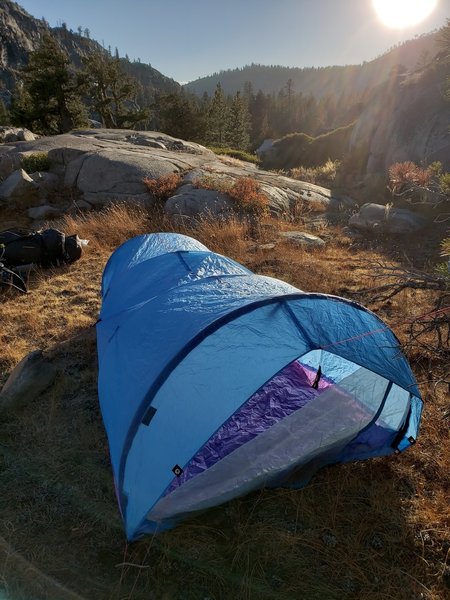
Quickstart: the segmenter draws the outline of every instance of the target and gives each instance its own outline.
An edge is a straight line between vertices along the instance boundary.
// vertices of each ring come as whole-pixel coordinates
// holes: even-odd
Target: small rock
[[[1,199],[7,202],[16,202],[23,206],[32,205],[38,196],[38,187],[36,184],[23,169],[18,169],[8,176],[7,179],[0,184],[0,199]]]
[[[15,410],[29,403],[50,386],[54,381],[57,374],[57,370],[55,366],[44,358],[42,350],[36,350],[24,357],[13,370],[0,393],[0,412]]]
[[[38,137],[29,130],[25,128],[16,128],[14,127],[4,126],[0,128],[0,143],[20,141],[32,141]]]
[[[287,231],[285,232],[280,232],[279,236],[297,245],[303,246],[314,247],[320,247],[325,245],[325,241],[317,236],[310,234],[306,232],[294,231]]]
[[[28,216],[32,219],[50,219],[59,217],[63,213],[59,209],[53,206],[49,205],[40,205],[42,206],[35,207],[28,209]]]
[[[179,189],[178,193],[167,200],[164,210],[170,216],[181,215],[194,218],[205,217],[220,217],[233,212],[233,204],[230,198],[225,194],[218,191],[196,188],[192,185],[188,184],[183,186]]]
[[[33,133],[24,127],[22,130],[21,128],[17,134],[17,137],[18,141],[33,141],[38,137]]]
[[[348,223],[349,227],[359,230],[383,234],[402,234],[413,233],[423,228],[426,224],[426,220],[421,216],[407,209],[393,208],[383,205],[371,203],[367,203],[360,208],[359,212],[351,217]]]
[[[48,193],[53,191],[57,189],[60,185],[60,180],[57,174],[44,171],[45,172],[37,172],[30,174],[31,179],[38,185],[39,189],[39,193],[41,197],[45,197]]]

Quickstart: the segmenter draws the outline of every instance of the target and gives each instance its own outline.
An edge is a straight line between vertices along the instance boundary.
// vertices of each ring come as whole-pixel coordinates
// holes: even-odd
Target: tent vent
[[[182,475],[183,473],[183,469],[177,464],[172,468],[172,472],[178,477]]]
[[[148,426],[151,421],[156,413],[156,409],[154,407],[150,406],[147,410],[142,420],[142,422],[143,424]]]

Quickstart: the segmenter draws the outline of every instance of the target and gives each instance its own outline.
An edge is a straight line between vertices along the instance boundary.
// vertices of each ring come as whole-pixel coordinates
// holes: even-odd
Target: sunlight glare
[[[418,24],[431,14],[437,5],[437,0],[372,0],[373,7],[378,17],[383,24],[388,27],[402,29]]]

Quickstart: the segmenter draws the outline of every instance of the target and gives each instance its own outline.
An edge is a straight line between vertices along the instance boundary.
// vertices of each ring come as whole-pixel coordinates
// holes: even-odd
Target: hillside
[[[0,93],[3,88],[0,98],[8,102],[10,96],[9,91],[14,88],[17,77],[17,70],[26,64],[30,52],[37,49],[44,33],[49,32],[58,39],[62,46],[68,53],[71,60],[76,67],[80,67],[82,58],[94,51],[105,51],[99,43],[64,27],[51,28],[44,20],[34,18],[16,3],[9,0],[4,0],[0,6]],[[180,87],[178,83],[162,74],[149,65],[132,62],[123,58],[122,65],[125,71],[136,78],[141,85],[143,98],[152,97],[155,91],[165,92],[169,93],[178,91]]]
[[[239,69],[231,69],[192,81],[184,86],[186,90],[200,95],[206,92],[212,95],[219,81],[226,94],[234,94],[238,91],[243,91],[246,83],[251,82],[254,92],[260,90],[268,94],[276,93],[285,86],[287,81],[291,78],[294,91],[301,92],[305,95],[311,94],[318,98],[332,94],[337,97],[344,95],[349,97],[360,94],[378,86],[389,79],[392,69],[400,65],[409,70],[414,69],[419,62],[431,62],[438,51],[436,43],[436,33],[431,33],[404,43],[369,62],[357,65],[299,68],[253,64]]]

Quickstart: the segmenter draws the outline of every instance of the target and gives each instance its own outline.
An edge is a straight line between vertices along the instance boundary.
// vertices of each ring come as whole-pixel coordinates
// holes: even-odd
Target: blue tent
[[[263,486],[304,485],[316,470],[327,464],[384,455],[404,450],[416,440],[422,405],[415,379],[392,331],[374,314],[355,302],[328,295],[303,292],[285,282],[254,274],[237,262],[212,252],[196,240],[183,235],[160,233],[136,237],[115,250],[104,271],[102,285],[103,303],[97,329],[99,365],[99,397],[109,445],[119,503],[129,540],[171,527],[183,517]]]

